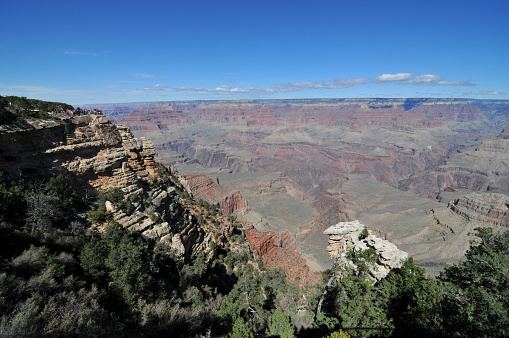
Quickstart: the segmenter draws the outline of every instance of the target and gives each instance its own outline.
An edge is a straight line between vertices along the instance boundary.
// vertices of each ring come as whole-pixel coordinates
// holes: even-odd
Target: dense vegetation
[[[291,323],[290,316],[297,322],[302,319],[298,316],[297,305],[302,297],[302,291],[287,282],[285,275],[281,270],[260,271],[248,251],[238,252],[219,248],[217,258],[208,261],[200,254],[185,261],[172,253],[157,250],[153,243],[111,221],[111,216],[102,206],[105,200],[113,201],[116,207],[128,210],[130,201],[122,197],[117,188],[97,193],[92,205],[72,187],[73,183],[66,175],[58,176],[29,181],[4,181],[0,183],[0,253],[1,257],[0,274],[0,336],[90,336],[105,335],[134,336],[155,336],[167,333],[185,337],[209,334],[216,336],[230,335],[239,337],[254,332],[280,333],[280,324],[293,335],[295,329]],[[89,230],[93,217],[108,224],[103,232]],[[219,215],[219,211],[209,205],[211,213]],[[170,177],[166,177],[166,184],[171,184]],[[304,321],[313,321],[309,316]],[[164,184],[161,179],[156,184]],[[284,312],[280,307],[284,303]]]
[[[131,336],[155,336],[169,333],[186,337],[202,335],[240,337],[269,336],[291,337],[296,335],[321,337],[374,336],[430,336],[501,337],[509,335],[509,233],[494,233],[489,229],[477,229],[478,238],[463,261],[449,268],[438,279],[426,278],[424,270],[408,260],[402,268],[391,272],[386,279],[374,285],[368,278],[367,269],[359,268],[356,272],[336,268],[324,294],[321,286],[302,289],[288,282],[282,270],[261,270],[248,252],[235,253],[225,250],[209,263],[201,254],[185,262],[173,254],[157,250],[152,243],[110,221],[104,232],[88,230],[91,223],[85,212],[96,211],[73,188],[67,176],[61,175],[33,181],[4,181],[0,183],[0,316],[0,334],[7,336],[95,336],[108,335]],[[114,189],[98,195],[97,199],[107,198],[126,204]],[[369,264],[370,254],[349,253],[351,259]]]
[[[32,117],[49,118],[47,113],[55,110],[59,111],[74,110],[73,106],[64,103],[56,102],[51,102],[33,99],[29,99],[25,97],[11,96],[0,96],[0,124],[10,124],[23,122],[27,118]]]

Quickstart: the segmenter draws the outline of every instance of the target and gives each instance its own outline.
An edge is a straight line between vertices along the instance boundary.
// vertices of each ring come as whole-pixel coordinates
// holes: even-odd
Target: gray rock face
[[[386,277],[389,272],[393,269],[401,267],[403,263],[408,257],[407,253],[398,249],[396,245],[386,240],[376,237],[368,232],[368,236],[363,239],[363,232],[366,227],[357,220],[349,222],[341,222],[326,229],[323,234],[329,235],[329,243],[327,250],[337,266],[343,266],[351,268],[355,270],[358,267],[346,257],[349,250],[361,251],[371,249],[373,249],[378,257],[375,264],[368,264],[370,276],[375,280],[378,281]]]
[[[472,220],[496,226],[509,227],[509,198],[507,195],[496,193],[473,193],[451,201],[448,206],[452,211],[469,219]]]

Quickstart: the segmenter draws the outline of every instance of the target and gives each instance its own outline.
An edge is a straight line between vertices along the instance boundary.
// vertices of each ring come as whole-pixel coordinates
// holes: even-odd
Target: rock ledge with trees
[[[407,253],[397,248],[395,244],[371,234],[367,228],[357,220],[348,222],[341,222],[326,229],[323,234],[329,235],[329,243],[327,250],[330,256],[334,261],[334,265],[339,266],[346,266],[355,270],[359,267],[352,258],[351,251],[365,253],[363,260],[367,265],[371,277],[377,281],[385,278],[392,269],[400,268],[408,257]]]

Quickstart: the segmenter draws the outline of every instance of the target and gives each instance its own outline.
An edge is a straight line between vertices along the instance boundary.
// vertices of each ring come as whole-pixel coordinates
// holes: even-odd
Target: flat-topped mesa
[[[334,261],[336,266],[344,266],[356,270],[357,266],[352,261],[347,258],[347,254],[350,250],[361,251],[371,249],[375,252],[378,257],[375,264],[368,264],[369,272],[372,278],[378,281],[386,277],[391,270],[396,268],[400,268],[408,257],[407,253],[397,248],[395,244],[372,235],[368,229],[357,220],[348,222],[341,222],[326,229],[323,234],[329,235],[329,243],[327,250],[330,256]]]

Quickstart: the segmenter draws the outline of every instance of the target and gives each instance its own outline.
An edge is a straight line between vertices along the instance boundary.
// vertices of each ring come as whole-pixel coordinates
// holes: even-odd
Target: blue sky
[[[424,1],[312,0],[254,0],[220,1],[185,0],[63,1],[58,0],[14,1],[0,0],[2,11],[0,49],[0,95],[15,95],[74,104],[205,99],[405,97],[443,97],[509,99],[509,0],[430,0]]]

